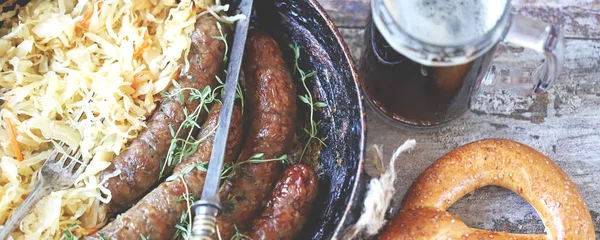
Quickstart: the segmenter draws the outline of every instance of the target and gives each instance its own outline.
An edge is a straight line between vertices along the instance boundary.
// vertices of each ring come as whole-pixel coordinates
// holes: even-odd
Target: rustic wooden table
[[[449,151],[468,142],[486,138],[507,138],[527,144],[551,158],[566,172],[579,188],[591,212],[597,236],[600,240],[600,0],[512,0],[513,12],[548,22],[562,24],[566,38],[566,61],[561,75],[556,85],[548,93],[536,96],[519,96],[500,90],[480,94],[473,103],[470,111],[450,125],[435,131],[419,132],[401,130],[391,127],[378,118],[371,110],[367,109],[368,145],[378,144],[384,147],[384,159],[389,159],[391,152],[408,138],[416,138],[417,146],[411,153],[403,155],[397,163],[398,175],[396,186],[397,192],[392,205],[397,210],[402,198],[414,179],[435,160]],[[520,233],[543,233],[544,227],[534,209],[518,195],[500,187],[485,187],[466,196],[453,205],[450,211],[460,217],[471,227]],[[356,62],[360,59],[364,25],[370,9],[370,0],[319,0],[342,34]],[[493,65],[498,77],[509,78],[529,78],[533,69],[542,61],[542,57],[534,52],[520,47],[502,44],[498,49]],[[371,175],[378,175],[369,161],[366,170]]]

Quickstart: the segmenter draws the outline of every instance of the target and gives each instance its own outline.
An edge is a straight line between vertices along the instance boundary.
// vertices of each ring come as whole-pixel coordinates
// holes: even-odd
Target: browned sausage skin
[[[195,166],[202,166],[207,167],[210,159],[214,137],[214,133],[217,126],[220,109],[220,104],[214,104],[202,129],[197,139],[205,139],[198,146],[197,151],[188,157],[175,168],[174,174],[181,176],[173,180],[164,182],[144,197],[133,207],[118,217],[98,232],[102,236],[107,239],[139,239],[141,235],[149,239],[171,239],[176,230],[175,226],[179,223],[181,217],[188,207],[186,201],[179,198],[186,193],[186,189],[190,196],[199,197],[203,188],[206,172],[198,170]],[[243,119],[239,105],[235,104],[233,110],[224,161],[228,164],[232,162],[239,152],[242,132]],[[99,235],[93,235],[88,239],[97,239]]]
[[[112,197],[110,203],[104,208],[110,215],[121,212],[129,207],[138,199],[150,190],[158,181],[161,168],[168,153],[172,138],[169,127],[170,126],[174,129],[178,129],[185,119],[184,108],[190,113],[199,105],[199,101],[188,101],[190,91],[183,91],[184,98],[183,105],[178,98],[162,103],[147,121],[147,128],[141,132],[136,139],[132,140],[128,147],[112,161],[111,165],[102,173],[102,179],[108,178],[102,185],[111,192]],[[221,73],[223,63],[222,59],[225,52],[225,45],[222,41],[214,39],[213,36],[219,36],[220,33],[216,25],[217,21],[214,17],[207,15],[198,19],[195,24],[196,28],[191,36],[192,42],[188,58],[190,62],[190,70],[186,73],[182,73],[178,78],[178,82],[182,88],[204,89],[208,86],[214,88],[217,82],[215,76]],[[120,171],[120,175],[109,177],[114,171]],[[206,115],[202,113],[198,122],[202,122]],[[179,138],[189,133],[181,130]],[[177,90],[174,86],[167,91],[172,92]],[[172,167],[168,167],[166,172],[167,174]]]
[[[252,229],[244,235],[256,240],[261,239],[275,239],[290,240],[296,237],[304,225],[310,213],[311,205],[317,194],[318,179],[312,169],[308,166],[301,164],[296,164],[285,170],[281,179],[276,185],[271,198],[262,214],[253,223]]]
[[[266,159],[276,158],[289,151],[294,132],[294,122],[296,115],[296,92],[291,76],[282,58],[282,54],[276,42],[264,32],[252,31],[248,37],[243,65],[246,79],[247,97],[250,113],[251,125],[245,145],[237,162],[248,160],[253,154],[262,153]],[[241,165],[233,178],[225,181],[220,192],[220,197],[225,210],[220,220],[220,232],[223,239],[230,239],[235,232],[234,223],[241,232],[247,230],[252,221],[259,213],[260,208],[264,204],[272,190],[275,183],[279,178],[282,170],[282,163],[277,161],[255,164],[249,163]]]

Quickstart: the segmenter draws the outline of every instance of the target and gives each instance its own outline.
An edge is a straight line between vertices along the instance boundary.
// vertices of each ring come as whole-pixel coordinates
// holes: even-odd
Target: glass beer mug
[[[442,125],[460,116],[469,109],[471,98],[477,91],[489,72],[493,56],[498,42],[504,41],[537,51],[545,56],[545,60],[534,72],[531,78],[532,93],[543,93],[549,89],[560,73],[564,57],[564,38],[560,27],[542,23],[510,13],[510,0],[372,0],[372,12],[366,27],[363,55],[358,67],[362,87],[367,103],[382,117],[395,125],[424,128]]]

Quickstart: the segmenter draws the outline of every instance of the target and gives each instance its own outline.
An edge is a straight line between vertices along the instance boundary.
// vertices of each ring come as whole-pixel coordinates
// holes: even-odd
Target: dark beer
[[[395,51],[380,33],[373,23],[370,17],[365,30],[364,49],[358,69],[366,99],[378,113],[383,115],[394,122],[415,127],[425,127],[441,125],[455,119],[468,110],[472,94],[477,90],[489,68],[494,52],[494,48],[470,62],[458,65],[444,67],[436,66],[426,66],[413,61]]]

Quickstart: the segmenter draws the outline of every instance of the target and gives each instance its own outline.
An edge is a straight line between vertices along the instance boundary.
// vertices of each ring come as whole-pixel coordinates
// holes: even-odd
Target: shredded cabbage
[[[214,7],[205,0],[34,0],[19,10],[2,13],[0,19],[4,24],[0,31],[0,98],[2,123],[9,118],[24,161],[19,161],[14,147],[8,139],[12,138],[7,124],[0,124],[0,185],[0,223],[4,223],[29,194],[37,180],[35,173],[54,149],[53,143],[60,141],[72,147],[81,146],[84,159],[91,159],[90,164],[72,188],[55,192],[44,198],[21,223],[20,227],[11,235],[15,239],[59,239],[67,226],[75,222],[81,226],[74,234],[80,236],[87,230],[100,226],[99,201],[108,202],[98,176],[125,147],[127,142],[136,136],[145,126],[144,120],[154,109],[158,100],[156,94],[167,88],[179,70],[185,71],[189,64],[186,59],[196,18],[207,9],[212,13],[227,8],[221,6]],[[78,122],[73,119],[82,108],[86,116]]]

